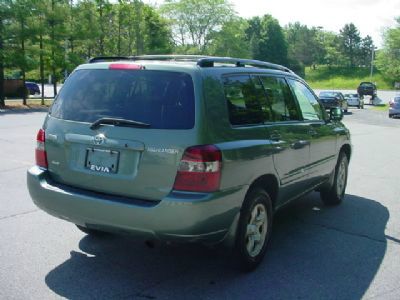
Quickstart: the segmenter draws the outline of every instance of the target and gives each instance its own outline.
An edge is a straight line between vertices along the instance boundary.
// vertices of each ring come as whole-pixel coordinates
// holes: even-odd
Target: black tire
[[[95,236],[102,236],[107,234],[108,233],[98,230],[92,229],[79,225],[76,224],[77,228],[88,235]]]
[[[341,203],[343,199],[345,192],[347,184],[348,170],[348,157],[344,152],[340,152],[337,164],[336,164],[334,177],[332,186],[328,188],[320,190],[320,195],[321,199],[325,205],[337,205]]]
[[[389,118],[393,118],[393,115],[389,115]]]
[[[266,191],[260,188],[253,188],[247,195],[242,207],[236,237],[236,242],[234,252],[236,262],[241,270],[247,272],[254,270],[259,265],[263,258],[271,235],[273,212],[271,199]],[[252,229],[254,232],[248,232]],[[254,228],[250,228],[251,224]],[[264,220],[261,219],[264,215]]]

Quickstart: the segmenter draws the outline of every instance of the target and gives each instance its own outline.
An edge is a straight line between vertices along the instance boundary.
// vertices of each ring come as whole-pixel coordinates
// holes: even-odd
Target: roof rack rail
[[[200,59],[206,58],[210,58],[210,56],[200,55],[143,55],[141,56],[135,56],[134,59],[137,60],[162,60],[181,61],[191,61],[196,62]]]
[[[141,60],[156,60],[169,61],[167,60],[174,61],[191,61],[196,62],[200,59],[205,58],[209,58],[209,56],[199,55],[142,55],[138,56],[102,56],[90,58],[88,62],[91,63],[122,60],[130,60],[134,61]]]
[[[92,63],[103,62],[110,61],[127,60],[134,60],[134,57],[132,56],[100,56],[98,57],[94,57],[88,60],[88,63]]]
[[[233,64],[237,67],[253,66],[254,67],[265,68],[283,71],[285,72],[294,73],[293,71],[288,68],[281,65],[261,61],[257,60],[246,59],[242,59],[226,57],[205,57],[207,58],[202,58],[197,61],[197,65],[201,67],[213,67],[215,62],[216,63],[220,63]]]
[[[295,73],[288,68],[281,65],[271,63],[257,60],[245,59],[234,58],[228,57],[216,57],[200,55],[142,55],[140,56],[102,56],[91,58],[88,63],[93,63],[110,61],[127,60],[133,61],[142,60],[151,60],[174,61],[187,61],[196,62],[199,67],[214,67],[214,63],[228,64],[232,64],[238,67],[244,67],[248,66],[278,70],[291,73]]]

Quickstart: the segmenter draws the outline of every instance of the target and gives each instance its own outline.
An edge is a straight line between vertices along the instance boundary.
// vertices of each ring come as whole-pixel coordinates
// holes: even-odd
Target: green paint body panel
[[[250,186],[260,178],[268,176],[276,179],[278,192],[274,200],[274,208],[277,209],[292,200],[328,182],[335,167],[340,149],[345,145],[350,145],[350,134],[342,123],[330,120],[277,122],[248,126],[232,126],[229,121],[228,110],[221,77],[231,74],[259,74],[294,78],[303,81],[294,74],[273,70],[238,67],[219,67],[201,68],[192,63],[139,61],[133,63],[145,66],[145,70],[157,70],[187,73],[193,80],[195,103],[195,124],[193,128],[181,130],[121,127],[105,125],[91,131],[90,123],[65,120],[47,116],[43,127],[46,133],[46,149],[49,166],[47,170],[34,166],[27,173],[28,187],[32,198],[37,206],[54,216],[91,228],[109,231],[124,232],[165,240],[194,241],[214,243],[234,238],[236,225],[245,196]],[[179,192],[172,190],[179,163],[186,148],[206,144],[216,145],[222,151],[222,164],[220,188],[218,192],[210,193]],[[85,167],[89,152],[94,150],[111,150],[118,154],[118,164],[116,173],[95,172]],[[76,70],[95,69],[108,69],[109,63],[94,63],[80,66]],[[103,145],[93,145],[93,137],[100,134],[107,138]],[[113,164],[115,158],[103,158],[99,156],[105,164]],[[279,132],[281,137],[278,141],[273,139],[274,132]]]

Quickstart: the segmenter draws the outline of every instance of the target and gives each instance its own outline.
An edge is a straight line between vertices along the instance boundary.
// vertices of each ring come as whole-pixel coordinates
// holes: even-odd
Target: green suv
[[[349,132],[340,121],[343,116],[340,109],[334,107],[328,115],[313,92],[302,79],[285,67],[260,61],[228,58],[193,56],[141,56],[137,57],[100,57],[78,67],[69,77],[51,107],[37,136],[36,165],[28,170],[27,181],[30,194],[36,205],[53,216],[72,222],[86,233],[112,232],[133,234],[147,241],[196,242],[207,244],[224,244],[233,249],[235,259],[245,271],[254,269],[263,258],[270,238],[274,213],[289,202],[311,191],[319,190],[323,202],[331,205],[341,203],[345,192],[351,149]]]

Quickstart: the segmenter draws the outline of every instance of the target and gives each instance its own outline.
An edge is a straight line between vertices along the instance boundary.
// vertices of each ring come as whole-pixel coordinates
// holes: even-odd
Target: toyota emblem
[[[99,134],[93,137],[93,143],[96,145],[100,145],[104,144],[105,140],[105,138],[104,134]]]

